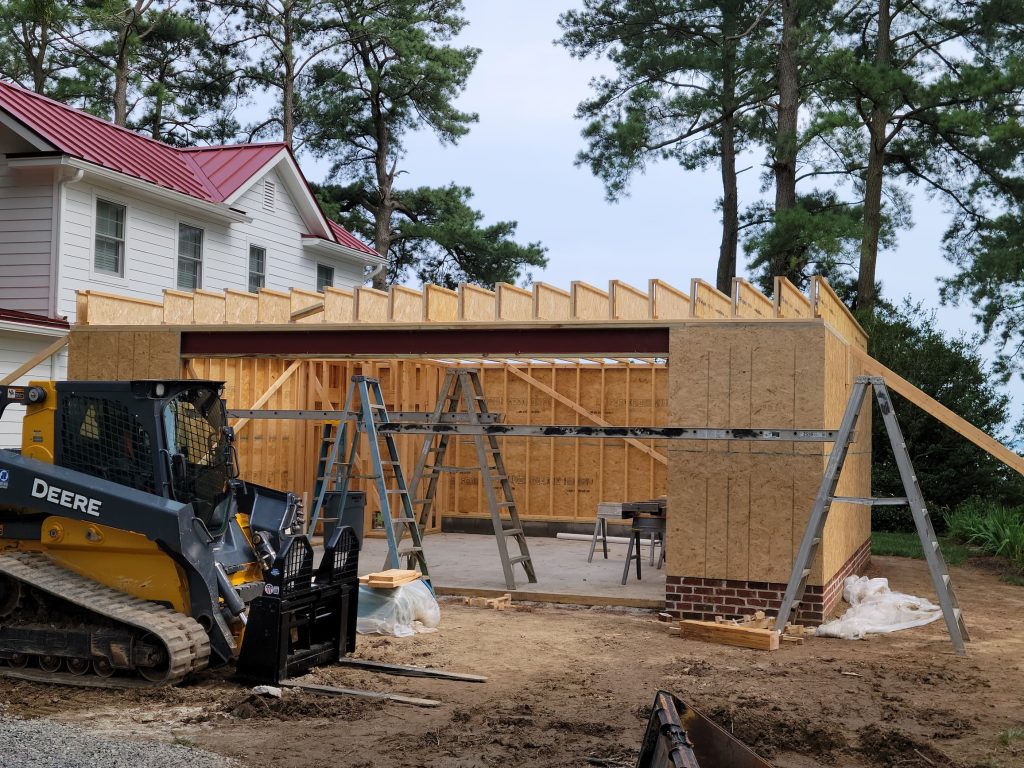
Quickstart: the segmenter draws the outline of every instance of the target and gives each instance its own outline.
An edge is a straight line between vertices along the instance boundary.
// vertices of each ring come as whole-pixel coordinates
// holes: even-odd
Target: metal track
[[[0,554],[0,572],[36,589],[83,609],[151,635],[163,643],[168,657],[167,673],[162,679],[153,681],[136,677],[130,678],[87,676],[78,677],[70,674],[0,667],[0,675],[68,684],[96,687],[157,687],[176,684],[190,673],[207,667],[210,651],[209,637],[197,621],[173,610],[113,589],[79,575],[52,562],[44,555],[36,553],[10,552]]]

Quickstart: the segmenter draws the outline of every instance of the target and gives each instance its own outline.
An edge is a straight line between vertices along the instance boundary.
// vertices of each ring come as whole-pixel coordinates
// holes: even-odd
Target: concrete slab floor
[[[538,581],[535,585],[528,583],[521,565],[513,566],[517,590],[524,595],[532,593],[567,597],[556,601],[572,603],[571,596],[578,596],[583,604],[599,604],[605,601],[622,601],[636,605],[663,604],[665,592],[665,569],[649,566],[649,548],[643,547],[642,578],[637,581],[634,561],[626,585],[621,584],[627,545],[609,543],[609,556],[605,561],[599,543],[592,563],[587,563],[590,541],[574,541],[545,537],[534,537],[527,540]],[[424,549],[433,584],[441,592],[454,593],[458,590],[494,590],[500,593],[507,591],[495,540],[492,535],[439,533],[427,535],[424,540]],[[386,539],[366,537],[360,556],[359,573],[366,573],[381,570],[387,555]],[[510,555],[519,554],[513,543],[510,547]]]

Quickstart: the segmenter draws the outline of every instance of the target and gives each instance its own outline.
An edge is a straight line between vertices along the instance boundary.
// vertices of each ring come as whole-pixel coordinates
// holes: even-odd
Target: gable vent
[[[276,186],[275,182],[269,179],[265,179],[263,183],[263,208],[268,211],[275,211],[276,193]]]

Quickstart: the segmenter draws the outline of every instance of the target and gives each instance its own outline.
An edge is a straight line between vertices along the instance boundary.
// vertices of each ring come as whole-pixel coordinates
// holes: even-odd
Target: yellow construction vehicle
[[[235,663],[241,677],[270,684],[337,659],[354,648],[358,544],[352,529],[340,527],[333,534],[316,569],[311,541],[304,531],[301,501],[294,495],[242,481],[218,381],[163,381],[37,383],[0,389],[0,416],[11,402],[26,405],[21,451],[0,450],[0,674],[31,679],[113,685],[167,685],[207,666]]]

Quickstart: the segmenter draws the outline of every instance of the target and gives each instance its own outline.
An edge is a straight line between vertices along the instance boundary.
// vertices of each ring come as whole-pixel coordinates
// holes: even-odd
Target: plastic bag
[[[843,598],[852,606],[842,617],[818,626],[815,635],[845,639],[861,639],[867,634],[887,633],[924,625],[936,620],[941,616],[941,608],[922,598],[890,591],[887,579],[850,576],[844,580]]]
[[[440,624],[440,609],[436,599],[421,579],[393,589],[377,589],[364,586],[359,587],[356,630],[360,634],[381,634],[407,638],[419,632],[433,631]]]

